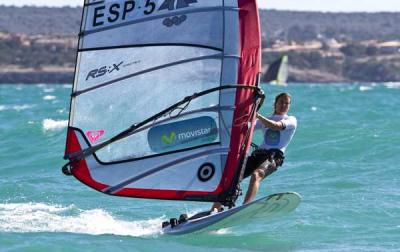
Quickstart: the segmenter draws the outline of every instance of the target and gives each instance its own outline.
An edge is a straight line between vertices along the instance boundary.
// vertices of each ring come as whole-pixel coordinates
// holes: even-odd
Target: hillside
[[[272,10],[260,10],[260,21],[262,26],[263,36],[265,40],[279,40],[303,42],[322,38],[348,42],[357,42],[369,40],[378,40],[382,41],[395,40],[400,39],[400,13],[344,13],[310,12],[280,11]]]
[[[268,10],[260,10],[262,30],[263,48],[263,70],[274,60],[285,54],[289,55],[290,68],[288,80],[298,82],[356,82],[400,81],[400,25],[400,13],[337,13],[297,12]],[[11,83],[31,81],[36,82],[72,82],[73,70],[75,62],[76,47],[81,15],[81,8],[8,7],[0,6],[0,83]]]

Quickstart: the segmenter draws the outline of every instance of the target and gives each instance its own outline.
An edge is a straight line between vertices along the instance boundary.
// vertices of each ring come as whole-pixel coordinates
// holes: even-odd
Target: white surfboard
[[[180,223],[173,227],[170,224],[162,229],[165,234],[185,234],[195,232],[202,232],[216,230],[223,228],[226,228],[248,223],[261,218],[264,221],[268,219],[286,214],[294,210],[299,204],[301,200],[301,196],[297,193],[293,192],[286,192],[284,193],[279,193],[267,196],[247,204],[239,206],[217,213],[197,218],[190,217],[187,221]]]

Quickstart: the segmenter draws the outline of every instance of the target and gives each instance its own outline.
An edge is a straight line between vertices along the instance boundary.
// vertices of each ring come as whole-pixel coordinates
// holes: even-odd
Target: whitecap
[[[233,232],[231,228],[221,228],[223,229],[219,229],[215,231],[212,231],[209,233],[219,235],[232,234]]]
[[[311,108],[312,111],[317,111],[317,107],[313,106]]]
[[[58,130],[67,127],[68,123],[68,120],[58,120],[48,119],[44,119],[42,123],[44,131]]]
[[[400,82],[387,82],[389,83],[384,83],[384,87],[385,86],[389,89],[400,89]]]
[[[48,95],[47,95],[43,97],[43,100],[55,100],[56,98],[56,96]]]
[[[360,86],[359,89],[361,92],[372,90],[374,88],[371,86]]]
[[[46,93],[51,93],[55,91],[54,88],[45,88],[43,91]]]
[[[16,105],[12,106],[12,110],[13,109],[19,112],[20,111],[29,109],[34,107],[35,105],[24,104],[22,105]]]
[[[0,111],[4,111],[7,110],[7,106],[3,105],[0,105]]]
[[[3,223],[0,227],[0,232],[18,232],[22,233],[33,232],[65,232],[98,235],[111,234],[137,237],[142,236],[156,235],[161,233],[160,223],[162,222],[163,218],[157,218],[148,220],[134,221],[126,221],[115,218],[103,209],[83,210],[71,205],[66,207],[58,205],[50,205],[42,203],[20,203],[12,204],[8,203],[6,204],[0,204],[0,223]]]

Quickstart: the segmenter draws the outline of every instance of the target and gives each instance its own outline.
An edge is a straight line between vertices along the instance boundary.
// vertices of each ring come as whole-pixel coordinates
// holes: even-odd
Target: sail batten
[[[99,2],[85,1],[74,84],[71,96],[71,107],[65,158],[69,159],[69,172],[86,185],[107,194],[130,197],[162,199],[212,201],[225,200],[240,181],[240,170],[249,146],[260,92],[257,86],[260,69],[261,48],[260,33],[256,0],[235,0],[227,1],[209,0],[173,1],[159,0],[149,1],[108,0]]]
[[[130,78],[147,73],[169,67],[181,64],[197,61],[209,59],[219,59],[223,56],[220,54],[215,54],[213,55],[203,56],[195,58],[185,59],[186,60],[177,61],[162,65],[157,66],[137,72],[134,72],[125,76],[120,77],[116,79],[111,80],[104,83],[98,84],[89,88],[74,92],[71,96],[77,96],[93,90],[107,86],[121,81]]]
[[[78,52],[93,51],[97,51],[115,49],[144,47],[148,47],[167,46],[176,46],[193,47],[200,48],[209,49],[217,51],[223,51],[223,49],[221,48],[214,47],[203,45],[197,44],[177,43],[154,43],[150,44],[140,44],[124,45],[118,46],[102,47],[90,48],[78,49]]]

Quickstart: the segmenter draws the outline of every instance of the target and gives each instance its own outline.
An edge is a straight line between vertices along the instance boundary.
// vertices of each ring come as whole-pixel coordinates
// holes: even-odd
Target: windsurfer
[[[245,171],[244,172],[244,178],[251,176],[249,185],[243,204],[247,204],[253,200],[259,188],[260,183],[263,179],[277,170],[283,163],[284,157],[284,153],[292,138],[297,127],[297,121],[295,117],[287,114],[290,108],[291,102],[291,96],[287,93],[281,93],[276,96],[274,104],[274,112],[272,116],[267,117],[257,114],[256,129],[263,129],[264,141],[248,158]],[[218,202],[213,204],[212,211],[220,211],[222,204]]]

